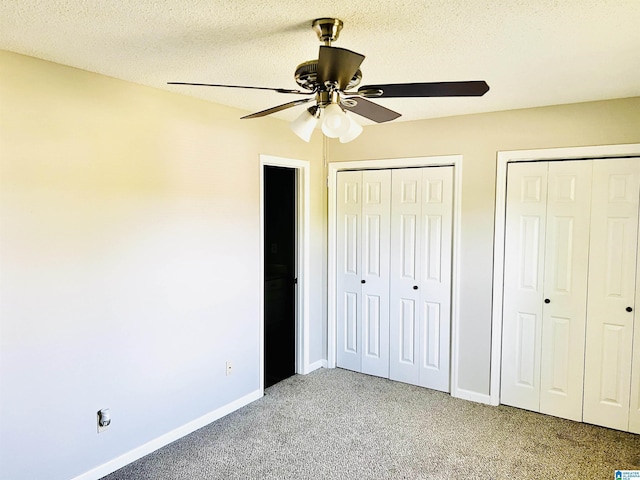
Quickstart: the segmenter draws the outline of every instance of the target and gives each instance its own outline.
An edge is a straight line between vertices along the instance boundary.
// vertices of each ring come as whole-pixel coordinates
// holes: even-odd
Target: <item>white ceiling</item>
[[[319,42],[310,25],[314,18],[337,17],[345,23],[336,45],[367,55],[362,65],[363,84],[471,80],[486,80],[492,90],[480,98],[456,98],[380,99],[375,101],[404,115],[398,121],[586,101],[640,96],[640,0],[352,0],[348,1],[208,0],[41,0],[1,0],[0,5],[0,48],[138,83],[252,111],[262,110],[301,97],[273,92],[165,85],[167,81],[179,81],[297,88],[292,74],[299,63],[317,58]],[[293,119],[304,106],[276,114],[281,118]]]

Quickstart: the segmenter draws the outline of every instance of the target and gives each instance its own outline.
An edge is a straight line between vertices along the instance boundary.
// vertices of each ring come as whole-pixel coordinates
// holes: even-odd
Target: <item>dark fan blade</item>
[[[485,81],[463,81],[461,82],[439,82],[371,85],[363,86],[358,89],[359,94],[370,97],[383,98],[406,97],[439,97],[462,96],[482,96],[490,89]],[[382,91],[381,94],[375,91]]]
[[[381,123],[393,120],[401,116],[401,114],[363,98],[356,97],[349,99],[358,103],[353,107],[342,105],[345,109],[376,122]]]
[[[176,85],[201,86],[224,87],[231,88],[253,89],[274,91],[279,93],[294,94],[298,94],[309,95],[310,92],[280,88],[261,87],[251,86],[228,85],[222,84],[210,84],[200,83],[178,82],[167,82],[167,84]]]
[[[326,81],[333,81],[337,82],[340,90],[345,90],[349,82],[355,74],[365,57],[362,55],[349,50],[336,47],[325,46],[321,46],[318,60],[317,75],[318,83],[323,86]]]
[[[258,112],[242,117],[240,119],[248,119],[261,117],[284,110],[292,107],[306,103],[312,100],[314,98],[306,98],[308,99],[303,99],[290,102]]]

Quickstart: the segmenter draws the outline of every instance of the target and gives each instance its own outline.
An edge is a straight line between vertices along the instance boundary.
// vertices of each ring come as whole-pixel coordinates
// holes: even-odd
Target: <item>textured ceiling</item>
[[[106,0],[93,2],[85,0],[1,0],[0,5],[0,48],[138,83],[256,112],[300,97],[273,92],[165,85],[167,81],[218,83],[296,88],[293,73],[298,63],[317,58],[319,43],[310,26],[313,18],[338,17],[345,23],[336,45],[367,55],[361,67],[364,79],[361,84],[469,80],[486,80],[492,89],[481,98],[380,99],[376,102],[404,114],[397,121],[634,96],[640,96],[640,0],[358,0],[344,1],[212,0]],[[275,115],[288,120],[295,117],[304,106]]]

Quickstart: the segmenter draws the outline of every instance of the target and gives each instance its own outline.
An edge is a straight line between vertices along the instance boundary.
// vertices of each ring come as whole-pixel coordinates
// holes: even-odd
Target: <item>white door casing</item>
[[[587,329],[585,359],[584,409],[584,421],[621,430],[628,430],[631,386],[631,373],[638,242],[638,209],[640,178],[640,159],[622,159],[614,161],[594,161],[593,201],[590,239],[589,290],[587,309]],[[640,350],[640,345],[636,345],[636,351]]]
[[[309,361],[310,339],[310,283],[308,279],[310,268],[310,226],[311,184],[310,165],[309,161],[260,154],[260,271],[264,273],[264,183],[263,174],[265,165],[276,166],[296,169],[296,201],[297,205],[296,220],[296,266],[298,282],[296,292],[296,322],[295,326],[296,348],[296,373],[307,374],[316,368]],[[264,372],[264,275],[260,275],[260,336],[260,389],[263,390]]]

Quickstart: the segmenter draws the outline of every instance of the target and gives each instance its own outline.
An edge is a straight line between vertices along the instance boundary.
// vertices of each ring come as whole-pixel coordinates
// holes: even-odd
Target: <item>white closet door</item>
[[[451,261],[453,194],[453,167],[429,167],[418,169],[406,169],[392,170],[392,181],[390,323],[390,379],[401,381],[448,392],[450,386]]]
[[[420,307],[419,342],[420,362],[419,385],[446,392],[450,391],[450,347],[451,299],[452,237],[453,190],[453,167],[432,167],[422,169],[422,194],[421,198],[422,208],[420,255],[421,261],[419,290],[420,294]]]
[[[593,161],[575,161],[550,162],[548,168],[548,181],[544,275],[544,300],[542,320],[540,391],[540,412],[578,421],[582,421],[582,411],[586,314],[592,167]]]
[[[629,429],[629,421],[633,332],[638,228],[638,209],[640,165],[637,159],[594,161],[590,259],[589,271],[583,420],[586,422],[623,430]]]
[[[360,372],[362,365],[362,358],[359,335],[362,329],[361,324],[362,317],[361,306],[362,299],[361,294],[362,288],[361,250],[362,172],[358,171],[344,171],[337,174],[336,230],[337,234],[337,293],[336,297],[337,311],[337,366]]]
[[[630,406],[629,415],[629,431],[633,433],[640,434],[640,321],[636,322],[634,317],[634,325],[633,354],[632,362]],[[636,294],[635,292],[636,305],[639,298],[640,300],[640,268],[636,267]],[[636,261],[640,264],[640,257]],[[639,234],[639,245],[640,243],[640,232]],[[634,313],[636,309],[634,305]]]
[[[420,379],[419,344],[419,309],[420,299],[419,282],[422,206],[421,200],[422,190],[422,170],[417,168],[393,170],[392,176],[391,257],[390,312],[390,365],[389,378],[417,385]]]
[[[337,180],[337,366],[373,375],[388,377],[389,353],[389,302],[390,185],[391,174],[389,170],[371,171],[347,171],[338,173]]]
[[[548,162],[534,163],[514,163],[508,165],[505,234],[505,252],[501,389],[501,403],[535,411],[540,411],[540,367],[543,301],[543,279],[547,193],[547,178]]]
[[[635,321],[635,313],[634,314],[634,329],[633,350],[632,361],[631,384],[630,406],[629,415],[629,431],[633,433],[640,434],[640,321]],[[639,225],[638,242],[638,255],[636,267],[636,290],[635,294],[636,304],[633,308],[635,312],[638,299],[640,299],[640,269],[637,264],[640,264],[640,227]],[[640,162],[640,159],[635,160]]]
[[[361,257],[362,267],[362,373],[385,377],[389,377],[389,283],[391,170],[371,170],[362,172],[362,253]]]

